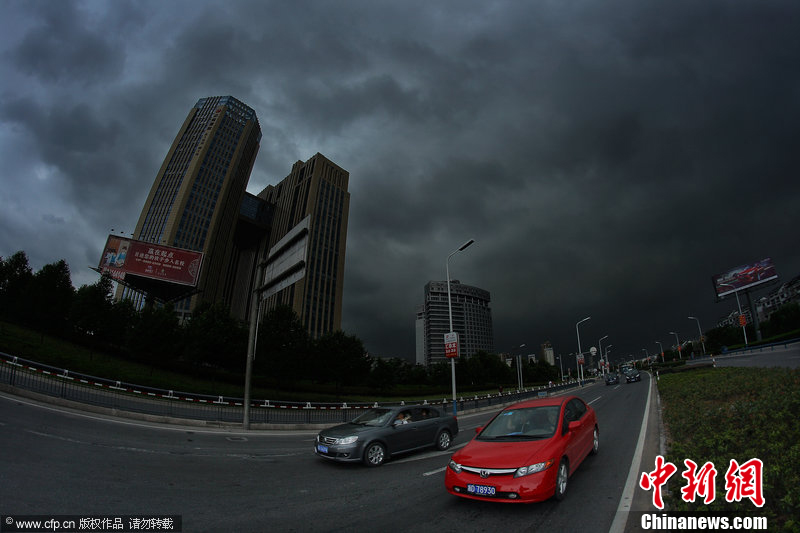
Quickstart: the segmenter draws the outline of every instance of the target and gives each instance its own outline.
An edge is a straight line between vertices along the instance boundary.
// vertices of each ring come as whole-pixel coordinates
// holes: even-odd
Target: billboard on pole
[[[113,235],[109,235],[99,265],[99,271],[104,274],[108,274],[116,279],[124,279],[128,274],[185,285],[196,286],[198,281],[203,256],[201,252],[193,251],[131,239]]]
[[[712,277],[712,279],[717,297],[721,298],[734,292],[746,289],[777,279],[777,274],[775,267],[771,258],[767,258],[752,264],[742,265],[726,272]]]
[[[447,358],[457,358],[459,354],[458,338],[458,334],[455,332],[449,332],[451,333],[446,333],[444,337],[445,341],[445,354]]]

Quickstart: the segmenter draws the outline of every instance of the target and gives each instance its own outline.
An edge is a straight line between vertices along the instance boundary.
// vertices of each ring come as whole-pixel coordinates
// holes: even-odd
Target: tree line
[[[110,354],[161,368],[239,383],[244,373],[250,325],[232,317],[223,305],[202,302],[187,321],[180,323],[171,305],[151,306],[135,309],[129,300],[114,300],[112,279],[104,275],[97,282],[74,289],[68,264],[62,260],[46,265],[36,272],[31,269],[26,253],[21,250],[6,259],[0,257],[0,317],[5,320]],[[325,389],[337,392],[391,393],[395,389],[414,390],[422,394],[447,392],[451,381],[450,363],[417,366],[403,359],[376,358],[367,353],[361,340],[340,330],[312,339],[296,314],[290,307],[280,306],[266,312],[259,321],[254,364],[254,383],[284,390]],[[458,359],[456,372],[460,391],[481,390],[516,383],[516,372],[494,354],[479,352],[470,357]],[[523,364],[523,378],[526,384],[557,381],[559,373],[555,367],[541,361]]]

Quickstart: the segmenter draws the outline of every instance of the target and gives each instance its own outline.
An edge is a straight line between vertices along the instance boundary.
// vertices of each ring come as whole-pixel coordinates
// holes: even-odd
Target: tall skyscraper
[[[230,304],[233,273],[232,261],[236,258],[234,237],[247,185],[260,144],[261,130],[255,111],[232,96],[201,98],[190,111],[174,140],[153,184],[136,226],[134,237],[145,242],[159,243],[205,253],[197,288],[199,293],[176,304],[176,310],[185,318],[200,299]],[[142,296],[125,294],[135,299]]]
[[[232,316],[245,320],[249,318],[254,289],[260,289],[262,312],[282,303],[291,306],[314,338],[341,328],[341,318],[346,240],[349,209],[348,172],[318,153],[305,162],[296,161],[290,174],[275,186],[269,185],[257,197],[245,191],[260,146],[261,130],[255,111],[231,96],[201,98],[190,111],[178,133],[157,175],[141,213],[134,235],[134,239],[204,252],[196,294],[175,303],[177,314],[185,320],[200,301],[221,303],[230,309]],[[123,296],[140,303],[144,296],[125,288]],[[264,266],[262,279],[257,279],[259,265]]]
[[[541,345],[541,358],[545,361],[551,365],[555,366],[555,356],[553,347],[551,341],[547,341]]]
[[[267,255],[265,275],[260,284],[267,309],[282,304],[290,306],[305,325],[312,339],[341,328],[341,320],[345,255],[350,195],[348,191],[349,173],[318,152],[306,162],[298,161],[293,165],[291,173],[275,186],[268,186],[257,196],[270,204],[274,204],[274,213]]]
[[[460,357],[468,357],[481,350],[493,352],[493,332],[489,292],[479,288],[462,284],[457,280],[451,280],[450,293],[453,321],[453,330],[459,335]],[[425,299],[423,304],[417,311],[417,362],[427,365],[433,363],[448,360],[445,356],[444,335],[449,332],[449,315],[447,281],[432,281],[425,285]]]

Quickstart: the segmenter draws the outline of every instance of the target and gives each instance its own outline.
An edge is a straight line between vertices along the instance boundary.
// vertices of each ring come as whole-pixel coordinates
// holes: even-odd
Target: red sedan
[[[538,502],[554,497],[559,500],[564,498],[569,478],[588,455],[597,453],[599,445],[599,431],[595,410],[578,397],[568,397],[536,399],[515,404],[502,410],[485,427],[477,429],[477,434],[465,447],[454,454],[446,470],[445,485],[449,493],[466,498],[489,501],[518,502]]]

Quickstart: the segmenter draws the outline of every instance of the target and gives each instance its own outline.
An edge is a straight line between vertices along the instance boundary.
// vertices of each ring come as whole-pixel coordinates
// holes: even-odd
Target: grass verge
[[[95,350],[13,324],[0,321],[0,352],[78,373],[154,388],[192,393],[239,398],[244,397],[244,356],[241,374],[221,373],[217,379],[190,375],[191,369],[186,372],[172,371]],[[428,400],[437,401],[451,397],[451,392],[446,389],[436,394],[416,391],[409,387],[399,387],[395,390],[379,394],[370,394],[365,386],[336,392],[333,385],[316,385],[310,382],[299,382],[296,391],[258,385],[259,379],[257,375],[253,380],[251,396],[254,400],[332,402],[383,402]],[[491,390],[479,392],[472,391],[459,394],[465,397],[498,392]],[[206,376],[214,374],[207,371]]]
[[[668,480],[669,495],[665,498],[669,511],[685,511],[734,516],[767,516],[770,531],[800,532],[800,422],[800,369],[711,368],[662,376],[658,384],[667,434],[667,460],[677,467],[677,472]],[[732,458],[740,464],[755,458],[763,461],[763,507],[757,507],[750,498],[742,498],[740,502],[726,502],[726,475]],[[689,482],[681,475],[687,471],[686,458],[701,466],[710,461],[717,471],[715,482],[715,500],[707,505],[699,495],[693,504],[683,501],[682,490]]]

